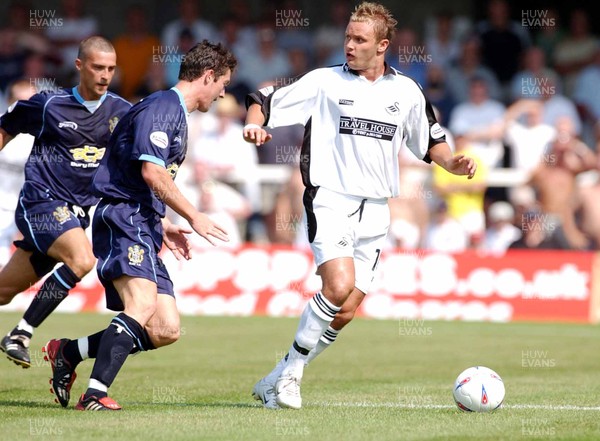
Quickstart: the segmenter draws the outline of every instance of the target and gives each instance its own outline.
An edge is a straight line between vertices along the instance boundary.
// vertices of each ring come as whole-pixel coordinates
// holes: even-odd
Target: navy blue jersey
[[[36,94],[26,101],[18,101],[4,114],[0,118],[0,127],[10,135],[15,136],[20,133],[29,133],[35,137],[35,142],[25,168],[25,181],[41,189],[52,199],[61,200],[84,207],[95,205],[99,199],[90,192],[93,177],[105,152],[111,133],[122,116],[131,108],[131,104],[119,96],[109,92],[102,96],[100,106],[92,113],[85,107],[83,99],[75,88],[58,92],[43,92]]]
[[[165,214],[165,205],[143,179],[141,172],[141,168],[144,161],[155,163],[165,168],[174,179],[187,151],[187,111],[181,93],[174,87],[168,90],[155,92],[132,107],[122,119],[110,139],[107,151],[94,178],[93,189],[96,195],[103,198],[117,200],[136,201],[158,213],[163,218]]]

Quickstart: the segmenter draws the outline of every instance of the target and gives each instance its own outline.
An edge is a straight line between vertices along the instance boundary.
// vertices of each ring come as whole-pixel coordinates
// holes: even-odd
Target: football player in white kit
[[[334,340],[339,330],[351,320],[371,285],[390,222],[387,198],[399,196],[399,175],[398,152],[404,144],[419,158],[427,162],[433,161],[451,173],[473,177],[477,168],[473,159],[460,155],[454,156],[436,119],[431,106],[417,83],[385,63],[384,59],[397,23],[385,6],[365,1],[352,12],[346,31],[344,48],[347,62],[342,65],[316,69],[307,73],[291,84],[280,88],[268,87],[248,95],[246,102],[248,111],[243,134],[246,141],[260,145],[270,140],[270,135],[263,129],[303,123],[305,129],[300,164],[305,191],[303,199],[306,215],[308,237],[322,283],[322,289],[312,297],[304,309],[292,346],[273,371],[254,385],[253,396],[269,408],[301,408],[300,387],[304,366]]]

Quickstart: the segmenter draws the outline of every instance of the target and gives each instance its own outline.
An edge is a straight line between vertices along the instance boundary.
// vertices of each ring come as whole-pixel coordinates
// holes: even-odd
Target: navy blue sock
[[[125,362],[126,358],[135,346],[143,348],[143,344],[141,342],[144,338],[144,328],[135,320],[124,313],[119,313],[111,322],[109,326],[102,335],[98,349],[96,361],[91,374],[91,378],[101,383],[107,387],[111,386],[119,371]],[[95,395],[100,397],[97,390],[88,389],[85,396]],[[106,396],[106,392],[102,395]]]
[[[24,314],[23,318],[34,328],[39,326],[56,308],[67,296],[69,292],[80,280],[66,264],[63,264],[47,278]]]

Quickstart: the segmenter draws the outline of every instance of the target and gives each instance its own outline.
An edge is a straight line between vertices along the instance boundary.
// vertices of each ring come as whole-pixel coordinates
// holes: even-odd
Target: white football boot
[[[277,404],[276,399],[275,387],[274,384],[267,382],[265,377],[263,378],[254,385],[252,392],[252,396],[257,400],[262,402],[265,408],[270,409],[280,409],[280,406]]]
[[[276,403],[283,408],[300,409],[302,404],[302,399],[300,393],[300,389],[301,379],[290,375],[285,375],[279,377],[275,385]]]

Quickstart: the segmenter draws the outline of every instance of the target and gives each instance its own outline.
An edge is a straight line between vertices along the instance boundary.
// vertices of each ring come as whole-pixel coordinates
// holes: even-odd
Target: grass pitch
[[[76,412],[72,407],[87,384],[93,361],[82,362],[72,392],[71,407],[65,410],[53,402],[48,383],[50,368],[42,358],[41,347],[50,337],[78,337],[106,327],[111,316],[91,314],[55,314],[37,331],[32,344],[32,367],[25,371],[4,358],[0,359],[0,440],[48,439],[73,440],[99,439],[154,440],[418,440],[564,440],[600,440],[600,328],[596,326],[553,324],[501,324],[444,322],[355,320],[339,337],[337,342],[306,369],[302,389],[304,408],[299,411],[262,409],[249,395],[254,383],[271,369],[289,347],[298,319],[182,317],[182,339],[175,345],[130,358],[111,387],[111,396],[125,408],[120,412]],[[454,380],[463,369],[473,365],[485,365],[499,372],[506,385],[505,407],[491,414],[464,414],[454,406],[451,391]],[[21,318],[19,313],[0,313],[0,332],[6,332]]]

